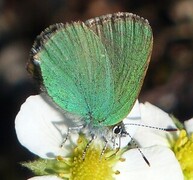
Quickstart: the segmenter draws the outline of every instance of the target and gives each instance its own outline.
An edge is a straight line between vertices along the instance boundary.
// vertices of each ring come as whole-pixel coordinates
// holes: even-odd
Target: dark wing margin
[[[40,85],[43,83],[42,74],[41,76],[41,71],[38,60],[36,59],[36,55],[44,48],[44,44],[49,40],[52,35],[53,35],[58,31],[63,28],[64,28],[64,24],[63,23],[59,23],[50,26],[40,33],[41,34],[37,36],[31,49],[29,55],[29,60],[26,66],[27,71],[33,76],[33,78],[37,80]]]

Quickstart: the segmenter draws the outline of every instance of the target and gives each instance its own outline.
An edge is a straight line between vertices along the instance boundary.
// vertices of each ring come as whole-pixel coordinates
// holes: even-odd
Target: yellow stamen
[[[120,171],[116,170],[115,173],[117,175],[121,174],[120,173]]]
[[[123,158],[118,159],[122,162],[127,161],[125,160],[127,159]]]
[[[190,136],[188,136],[185,130],[181,130],[178,138],[173,147],[173,150],[180,164],[184,174],[186,180],[192,180],[193,178],[193,134]]]
[[[100,158],[100,149],[94,148],[89,148],[87,152],[86,151],[86,156],[84,160],[82,156],[83,152],[80,151],[78,156],[74,157],[73,164],[73,168],[71,169],[72,175],[72,179],[87,180],[95,179],[99,180],[103,180],[107,179],[108,180],[112,179],[112,173],[113,175],[112,166],[110,163],[110,161],[106,160],[104,156]]]
[[[65,164],[64,168],[59,170],[58,176],[65,179],[76,180],[114,180],[113,175],[117,175],[121,173],[119,171],[115,171],[114,172],[113,167],[118,161],[122,162],[126,160],[120,156],[124,153],[126,149],[123,149],[119,151],[118,152],[116,150],[112,150],[108,148],[107,149],[101,157],[101,153],[103,148],[101,145],[94,142],[90,145],[86,152],[85,156],[83,159],[83,154],[87,145],[88,142],[86,138],[82,135],[80,135],[76,147],[72,148],[72,153],[68,158],[59,156],[55,159],[60,163]],[[116,152],[118,153],[116,155],[115,152]]]
[[[121,155],[122,153],[116,156],[109,158],[109,154],[113,154],[115,152],[114,151],[107,149],[105,153],[101,156],[102,149],[101,146],[94,144],[90,146],[86,152],[86,155],[84,159],[83,157],[83,153],[85,150],[87,142],[83,136],[80,136],[79,140],[78,141],[78,145],[72,156],[71,163],[72,166],[70,170],[71,172],[71,179],[76,180],[76,179],[81,180],[91,180],[89,179],[96,180],[109,180],[113,179],[113,175],[114,173],[113,169],[112,169],[115,163],[121,159]]]
[[[70,146],[71,150],[71,154],[67,157],[58,156],[54,159],[47,160],[43,159],[40,159],[36,161],[28,163],[23,163],[23,167],[24,166],[30,169],[37,175],[56,175],[62,179],[77,180],[114,180],[114,175],[118,175],[121,173],[113,169],[116,163],[125,161],[125,159],[121,157],[124,152],[129,149],[124,148],[119,150],[119,151],[108,148],[102,153],[104,146],[104,142],[94,141],[88,146],[88,141],[84,135],[80,135],[75,148],[74,145]]]

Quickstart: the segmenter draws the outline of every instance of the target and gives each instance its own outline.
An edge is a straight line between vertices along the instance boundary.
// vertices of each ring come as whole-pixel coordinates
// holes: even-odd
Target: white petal
[[[38,95],[34,96],[30,96],[22,106],[19,112],[16,117],[15,124],[16,131],[18,139],[19,139],[20,143],[32,152],[39,156],[43,158],[52,158],[58,155],[66,155],[67,151],[60,147],[63,140],[66,134],[68,125],[69,127],[73,126],[71,121],[65,115],[61,113],[54,107],[46,102],[44,101],[45,97]],[[75,142],[77,138],[77,135],[73,135],[73,142]],[[69,139],[65,145],[68,146]]]
[[[27,180],[62,180],[62,179],[56,176],[35,176],[37,177],[33,177]]]
[[[160,145],[169,146],[169,148],[171,144],[169,143],[172,141],[177,137],[178,131],[171,132],[167,132],[163,130],[154,129],[150,128],[151,127],[156,127],[161,128],[176,128],[176,127],[169,115],[157,107],[149,103],[144,103],[146,104],[140,104],[141,118],[141,124],[143,124],[149,126],[151,126],[149,127],[140,127],[134,136],[134,139],[139,143],[140,147],[147,147],[155,145]]]
[[[168,148],[160,146],[155,146],[153,147],[147,148],[143,148],[142,151],[144,155],[148,160],[150,164],[150,168],[145,162],[137,149],[134,149],[130,150],[123,154],[123,158],[126,158],[126,161],[122,162],[118,162],[114,168],[114,170],[118,170],[121,174],[115,175],[115,179],[118,180],[139,180],[143,179],[150,180],[183,180],[183,175],[179,164],[173,152]]]
[[[130,136],[133,137],[138,128],[138,126],[128,125],[129,124],[139,124],[141,123],[141,119],[140,108],[138,100],[137,100],[131,111],[125,119],[123,119],[123,123],[125,124],[125,129]],[[121,143],[120,147],[124,147],[130,142],[131,138],[127,135],[126,137],[122,137],[121,139]]]
[[[154,126],[166,128],[172,128],[170,127],[176,128],[176,127],[173,121],[169,115],[165,112],[159,108],[147,102],[144,104],[140,103],[140,112],[141,110],[142,121],[151,126]]]
[[[140,112],[140,108],[139,101],[137,100],[134,105],[132,109],[127,117],[130,119],[140,119],[141,115]]]
[[[188,134],[192,134],[193,132],[193,118],[190,119],[184,122],[184,124],[185,128],[188,133]]]

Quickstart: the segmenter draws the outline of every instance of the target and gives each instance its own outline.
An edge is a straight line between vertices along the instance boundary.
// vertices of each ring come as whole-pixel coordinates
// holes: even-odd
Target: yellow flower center
[[[180,164],[184,174],[185,178],[185,179],[189,180],[193,180],[193,134],[190,136],[188,136],[185,130],[181,130],[178,138],[173,147],[173,150]]]
[[[112,166],[110,162],[111,161],[106,160],[104,156],[102,157],[100,157],[100,149],[91,148],[90,147],[86,153],[86,156],[84,160],[81,152],[80,151],[79,155],[73,158],[73,166],[71,170],[72,174],[72,179],[77,180],[103,180],[107,179],[108,180],[112,179],[112,173],[113,175]]]
[[[120,150],[115,156],[115,150],[107,149],[105,151],[103,155],[101,156],[102,149],[103,149],[101,145],[97,144],[91,144],[86,151],[85,157],[83,157],[83,154],[85,150],[86,146],[88,142],[85,138],[85,137],[80,135],[78,142],[77,147],[75,147],[72,154],[69,158],[59,157],[57,159],[58,161],[63,162],[69,166],[65,168],[65,173],[59,173],[58,175],[62,178],[67,178],[71,180],[114,180],[113,175],[115,174],[119,174],[119,172],[117,171],[113,171],[113,167],[118,161],[122,161],[121,155],[125,152],[125,149]]]
[[[54,175],[58,176],[63,179],[76,180],[113,180],[115,175],[119,175],[120,173],[117,169],[117,171],[112,170],[114,166],[118,161],[122,163],[125,159],[121,157],[124,152],[128,150],[126,147],[118,151],[108,148],[102,153],[103,149],[103,145],[99,142],[96,144],[94,140],[88,147],[88,142],[84,135],[79,135],[79,139],[75,148],[73,144],[71,148],[72,152],[68,157],[63,157],[59,156],[55,159],[39,159],[32,162],[25,162],[21,164],[31,170],[37,175],[42,175],[40,176],[49,175]]]

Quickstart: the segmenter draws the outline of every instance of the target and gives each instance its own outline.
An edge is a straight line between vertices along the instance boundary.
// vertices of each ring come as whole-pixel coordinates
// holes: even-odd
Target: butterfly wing
[[[91,119],[98,124],[98,121],[93,120],[96,118],[99,120],[105,117],[111,112],[113,99],[112,76],[110,65],[110,61],[108,57],[107,52],[97,35],[81,22],[76,23],[68,24],[67,25],[57,24],[50,27],[40,34],[40,35],[36,40],[31,51],[30,63],[28,65],[28,70],[32,73],[34,77],[40,80],[43,84],[47,92],[54,101],[63,109],[81,116],[85,118],[88,123]]]
[[[28,66],[29,71],[44,84],[45,89],[52,99],[63,109],[84,117],[87,122],[92,121],[94,126],[107,126],[116,124],[126,117],[133,105],[139,93],[148,65],[152,47],[152,34],[151,29],[147,21],[134,15],[126,13],[117,13],[112,15],[108,15],[89,20],[85,24],[80,22],[64,25],[60,24],[52,26],[44,31],[37,39],[31,51],[31,60]]]
[[[114,94],[113,99],[113,106],[109,115],[103,122],[103,125],[112,125],[116,124],[122,120],[129,113],[133,106],[137,98],[141,88],[146,72],[149,62],[151,54],[153,41],[152,32],[150,26],[147,21],[140,17],[133,14],[127,13],[118,13],[110,15],[111,14],[91,19],[86,22],[86,25],[95,32],[102,42],[107,52],[111,65],[113,86],[112,86]]]

